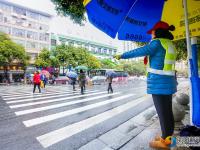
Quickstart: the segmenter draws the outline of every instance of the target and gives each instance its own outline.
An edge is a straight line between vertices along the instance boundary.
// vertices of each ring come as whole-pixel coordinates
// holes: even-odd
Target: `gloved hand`
[[[122,59],[121,58],[121,55],[114,55],[114,58],[118,60]]]

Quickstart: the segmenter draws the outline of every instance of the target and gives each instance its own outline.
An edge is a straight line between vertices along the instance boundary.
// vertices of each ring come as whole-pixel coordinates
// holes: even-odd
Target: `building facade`
[[[35,10],[30,9],[25,7],[8,2],[0,0],[0,31],[10,35],[11,39],[17,43],[20,44],[25,47],[26,52],[30,55],[33,60],[36,56],[37,56],[41,49],[45,48],[49,49],[50,47],[50,42],[49,23],[50,21],[52,16],[46,13]]]
[[[35,10],[25,7],[9,2],[1,0],[0,1],[0,32],[3,32],[9,35],[12,40],[17,43],[20,44],[25,47],[26,52],[31,58],[30,63],[34,63],[34,59],[43,48],[51,49],[50,48],[50,39],[49,24],[52,16],[49,14]],[[16,65],[13,65],[6,69],[9,69],[9,75],[11,82],[15,76],[19,76],[23,74],[23,70],[19,69],[22,68]],[[2,76],[3,70],[4,70],[1,65],[0,72],[0,76]]]
[[[117,48],[109,45],[107,45],[100,43],[83,39],[78,38],[64,35],[56,34],[52,33],[51,36],[51,48],[53,48],[57,45],[64,44],[72,46],[85,48],[92,54],[96,57],[100,59],[112,59],[113,57],[117,52]]]

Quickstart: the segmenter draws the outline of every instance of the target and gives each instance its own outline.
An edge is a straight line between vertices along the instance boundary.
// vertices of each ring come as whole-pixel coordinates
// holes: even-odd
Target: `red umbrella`
[[[40,74],[44,74],[48,79],[50,75],[50,74],[47,70],[42,70]]]

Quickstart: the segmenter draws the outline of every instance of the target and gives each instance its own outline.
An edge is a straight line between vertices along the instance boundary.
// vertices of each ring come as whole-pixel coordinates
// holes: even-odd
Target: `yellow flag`
[[[173,24],[176,28],[176,30],[172,32],[175,40],[182,39],[186,38],[185,37],[185,25],[184,10],[182,0],[167,0],[164,5],[164,7],[162,17],[162,21],[168,22],[170,26],[171,25]],[[187,0],[188,10],[188,14],[189,28],[191,37],[198,36],[200,36],[200,1],[196,0]]]
[[[92,0],[84,0],[83,3],[84,7],[85,6]]]

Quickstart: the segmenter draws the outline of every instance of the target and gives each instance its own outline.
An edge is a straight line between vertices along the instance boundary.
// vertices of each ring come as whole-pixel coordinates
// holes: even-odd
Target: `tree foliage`
[[[75,23],[82,24],[85,19],[84,12],[85,14],[85,7],[83,5],[83,0],[50,0],[54,3],[58,14],[65,16],[69,16]]]
[[[74,67],[81,65],[87,66],[89,68],[93,69],[100,68],[101,66],[100,61],[95,57],[89,53],[86,49],[78,47],[78,48],[70,46],[64,45],[55,46],[57,47],[51,51],[45,49],[41,51],[41,52],[36,60],[35,65],[39,67],[39,66],[42,67],[52,66],[56,67],[61,66],[67,66],[71,65]]]
[[[120,69],[128,73],[130,74],[128,75],[145,75],[145,70],[146,72],[145,65],[143,63],[143,61],[135,62],[137,61],[128,61],[130,62],[125,61],[121,61],[120,65],[119,66]]]
[[[8,35],[5,34],[0,32],[0,65],[4,67],[4,70],[6,78],[8,79],[7,74],[7,67],[12,65],[13,64],[19,64],[25,69],[28,64],[28,62],[30,58],[26,53],[24,47],[18,44],[17,44],[10,39]]]
[[[118,64],[109,59],[102,59],[101,62],[101,67],[105,69],[117,69],[118,68]]]

